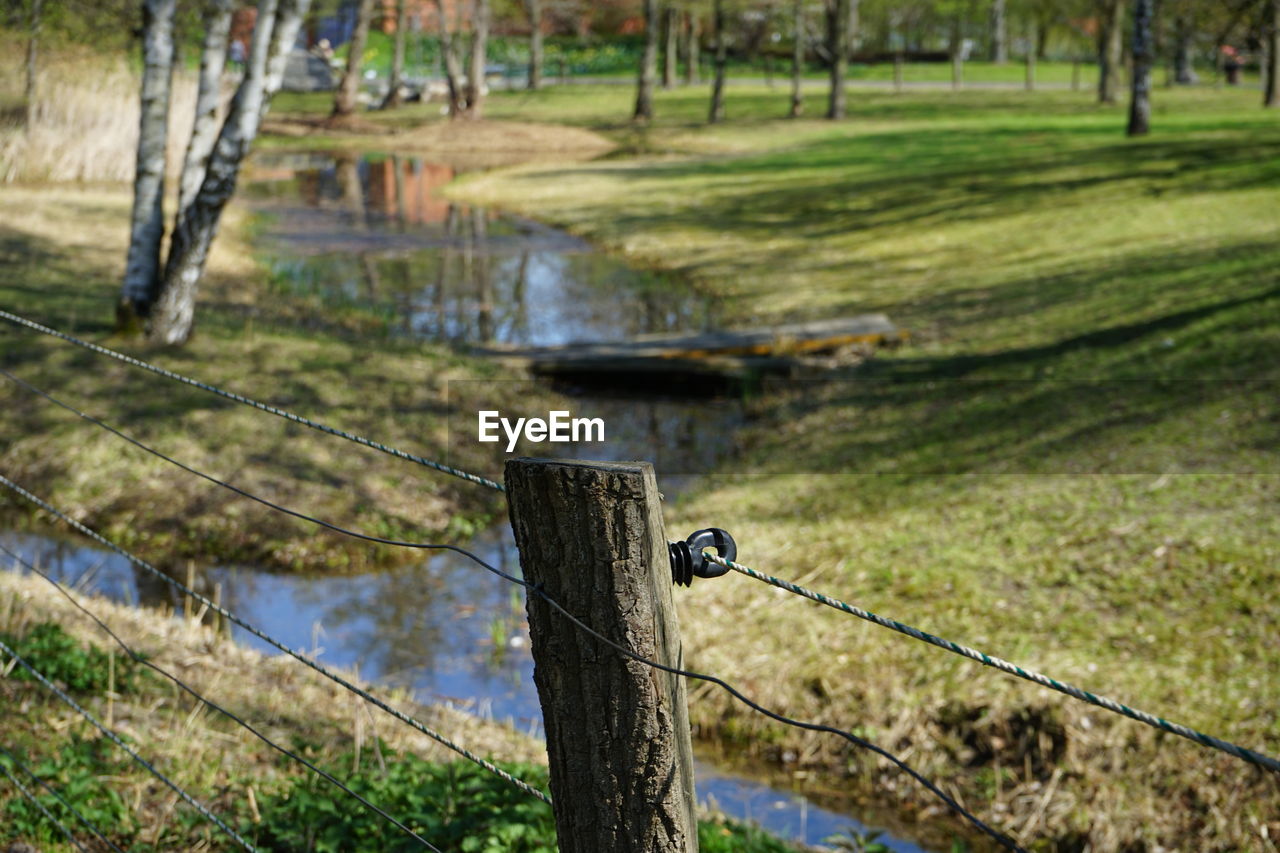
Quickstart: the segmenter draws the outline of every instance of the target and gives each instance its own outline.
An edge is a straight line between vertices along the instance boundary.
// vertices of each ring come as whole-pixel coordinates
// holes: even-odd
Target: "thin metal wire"
[[[5,766],[3,762],[0,762],[0,769],[9,780],[17,787],[19,791],[39,809],[49,821],[55,824],[72,845],[84,853],[89,853],[86,847],[77,840],[71,832],[69,828],[55,817],[39,800],[31,791],[27,789],[17,777]],[[40,779],[32,774],[32,778]],[[4,750],[7,755],[9,750]]]
[[[87,527],[0,474],[0,484],[22,496],[91,539],[108,548],[177,590],[202,604],[255,636],[294,658],[404,723],[525,792],[551,805],[551,798],[546,794],[457,744],[354,684],[274,638],[192,589]],[[471,553],[456,546],[421,546],[449,550],[476,559]]]
[[[255,848],[206,807],[135,752],[122,739],[22,658],[1,639],[0,650],[6,653],[15,661],[59,698],[75,710],[110,740],[131,756],[135,761],[177,794],[182,799],[197,810],[245,849],[254,853]]]
[[[1117,702],[977,650],[964,646],[792,583],[725,559],[714,553],[704,550],[703,555],[708,561],[878,625],[1002,671],[1164,731],[1176,734],[1200,744],[1223,752],[1273,772],[1280,772],[1280,761],[1268,756]]]
[[[190,466],[163,453],[128,435],[100,419],[86,413],[23,380],[4,369],[0,369],[0,374],[31,392],[95,425],[99,426],[138,448],[187,472],[274,510],[348,536],[377,544],[425,550],[457,550],[454,546],[431,543],[422,543],[398,540],[364,534],[283,506]]]
[[[304,758],[272,741],[242,718],[202,695],[183,681],[138,653],[123,640],[101,619],[90,611],[66,590],[58,581],[0,543],[0,550],[32,572],[47,581],[74,606],[94,622],[119,645],[132,660],[149,668],[172,682],[197,700],[241,726],[268,746],[311,770],[359,802],[366,808],[394,825],[403,832],[435,853],[442,853],[439,849],[401,822],[354,791],[341,781]]]
[[[68,810],[100,841],[118,853],[125,853],[118,846],[109,839],[82,813],[45,780],[40,777],[5,746],[0,745],[0,751],[22,770],[25,774],[34,780]],[[0,767],[4,766],[0,762]]]
[[[488,488],[505,491],[504,486],[498,482],[416,455],[358,435],[326,425],[288,411],[154,365],[147,362],[83,340],[0,309],[0,318],[15,324],[59,339],[91,351],[242,404],[249,406],[321,432],[348,440],[361,445]]]

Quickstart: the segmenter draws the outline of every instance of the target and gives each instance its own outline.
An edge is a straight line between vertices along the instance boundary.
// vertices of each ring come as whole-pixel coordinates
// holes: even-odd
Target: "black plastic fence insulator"
[[[719,577],[727,573],[729,568],[707,561],[702,552],[714,549],[722,559],[733,562],[737,553],[736,542],[726,530],[714,527],[695,531],[685,541],[668,543],[671,563],[673,584],[690,586],[694,577],[705,578]]]

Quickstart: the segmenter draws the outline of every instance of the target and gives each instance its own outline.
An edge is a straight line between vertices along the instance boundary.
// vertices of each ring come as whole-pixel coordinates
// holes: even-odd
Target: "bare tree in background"
[[[480,119],[483,114],[483,105],[485,94],[485,77],[487,62],[487,50],[490,10],[489,0],[473,0],[472,8],[471,53],[465,93],[465,116],[474,119]]]
[[[400,106],[403,101],[405,50],[408,25],[407,0],[396,0],[395,9],[395,29],[392,60],[387,93],[381,105],[381,109],[391,109]]]
[[[990,16],[990,40],[989,58],[993,63],[1004,64],[1008,62],[1008,45],[1006,11],[1006,0],[992,0]]]
[[[686,20],[684,30],[685,84],[692,85],[699,82],[700,42],[701,35],[700,18],[695,10],[690,10],[685,13]]]
[[[131,220],[130,238],[121,301],[117,311],[117,325],[123,329],[136,329],[140,318],[146,316],[157,293],[160,263],[160,250],[165,231],[163,208],[165,182],[168,117],[174,61],[174,21],[177,0],[143,0],[143,72],[141,84],[141,115]]]
[[[1096,7],[1099,21],[1098,45],[1099,78],[1098,99],[1100,103],[1115,103],[1118,98],[1120,69],[1123,61],[1123,38],[1124,0],[1099,0]]]
[[[530,29],[530,51],[528,71],[528,89],[535,90],[542,88],[544,56],[544,41],[542,29],[543,24],[542,7],[542,0],[523,0]]]
[[[827,50],[830,56],[830,85],[827,114],[828,119],[843,119],[846,115],[846,80],[850,43],[849,32],[851,24],[851,0],[827,0],[826,16],[827,20]]]
[[[677,9],[669,3],[664,11],[663,16],[664,37],[662,87],[667,90],[675,89],[678,67],[678,27],[679,15]]]
[[[800,117],[803,112],[803,94],[802,90],[805,53],[805,25],[804,0],[793,0],[793,45],[791,79],[791,93],[789,117],[794,118]]]
[[[1270,30],[1267,34],[1268,55],[1266,61],[1263,103],[1265,107],[1280,108],[1280,57],[1280,0],[1267,0],[1264,24]]]
[[[450,118],[458,118],[463,110],[464,96],[461,79],[462,77],[461,62],[458,52],[456,31],[451,31],[443,0],[436,0],[441,48],[448,92],[448,114]]]
[[[653,114],[653,99],[656,74],[656,68],[659,18],[658,0],[644,0],[645,42],[639,71],[636,101],[632,120],[644,122],[652,120]]]
[[[32,0],[28,18],[28,33],[25,63],[25,98],[26,126],[29,131],[34,126],[38,79],[38,45],[42,24],[43,0]]]
[[[353,115],[357,107],[357,97],[361,80],[361,65],[369,31],[373,8],[373,0],[359,0],[354,30],[348,48],[347,64],[342,78],[335,92],[334,105],[331,115],[332,120],[343,120]]]
[[[145,0],[144,39],[147,54],[142,91],[143,110],[129,257],[118,316],[120,327],[133,330],[145,319],[151,340],[170,345],[186,343],[192,331],[197,290],[221,214],[235,189],[240,166],[283,79],[288,54],[295,42],[310,0],[260,0],[246,68],[209,155],[199,156],[200,146],[189,145],[183,180],[203,168],[196,191],[179,208],[163,273],[159,271],[159,245],[163,235],[162,201],[164,168],[164,128],[167,123],[168,82],[173,70],[173,0]],[[218,64],[217,56],[202,57],[202,72]],[[225,41],[209,39],[205,46],[225,53]]]
[[[203,20],[205,31],[202,47],[201,62],[194,123],[185,156],[180,186],[178,216],[180,221],[202,184],[218,133],[218,115],[222,94],[222,79],[225,68],[231,22],[235,4],[234,0],[208,0],[205,6]]]
[[[1129,118],[1127,136],[1145,135],[1149,132],[1150,116],[1150,77],[1153,49],[1153,26],[1154,0],[1134,0],[1134,29],[1132,43],[1132,53],[1133,67]]]
[[[714,79],[708,121],[715,124],[724,118],[724,93],[727,59],[726,17],[723,0],[713,0],[713,21],[715,44]]]

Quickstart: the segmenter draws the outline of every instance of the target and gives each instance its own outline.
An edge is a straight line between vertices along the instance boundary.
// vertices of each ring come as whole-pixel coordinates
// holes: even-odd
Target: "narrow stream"
[[[306,154],[259,155],[242,195],[261,218],[257,246],[272,270],[272,288],[314,303],[315,316],[257,313],[263,322],[298,324],[317,331],[444,341],[460,346],[496,344],[544,345],[584,340],[617,340],[645,332],[703,330],[717,326],[718,306],[670,277],[631,268],[569,235],[531,221],[449,202],[436,193],[457,174],[451,167],[409,158]],[[227,608],[294,648],[312,650],[327,663],[358,668],[364,678],[411,688],[421,701],[446,703],[538,735],[542,732],[522,600],[517,589],[451,553],[403,568],[364,575],[334,577],[273,574],[250,566],[208,566],[199,581],[206,591],[220,583]],[[619,413],[610,421],[629,425],[609,446],[610,458],[653,459],[668,501],[732,449],[732,434],[744,416],[734,401],[649,394],[643,397],[594,388],[582,398]],[[727,769],[703,754],[696,769],[697,794],[734,818],[750,819],[785,838],[816,844],[833,835],[879,828],[875,820],[820,808],[798,790],[779,789]],[[135,572],[121,557],[81,544],[37,535],[0,532],[0,542],[70,584],[128,602],[167,602],[180,608],[167,586]],[[519,573],[518,558],[506,523],[480,533],[467,547],[506,572]],[[877,840],[893,851],[922,851],[922,846],[886,833]],[[275,650],[236,628],[236,641],[269,653]]]

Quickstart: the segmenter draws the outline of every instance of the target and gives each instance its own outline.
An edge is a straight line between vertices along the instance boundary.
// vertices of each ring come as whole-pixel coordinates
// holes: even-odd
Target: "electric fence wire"
[[[795,720],[761,706],[718,677],[671,667],[647,659],[605,637],[571,614],[537,585],[498,569],[471,552],[456,546],[434,546],[448,549],[467,557],[488,571],[507,581],[518,585],[541,598],[578,628],[633,660],[670,674],[715,684],[739,701],[761,714],[789,726],[839,736],[888,760],[919,783],[982,832],[1007,849],[1019,851],[1023,850],[1006,836],[993,829],[968,811],[933,783],[888,751],[849,732],[829,726]],[[415,720],[394,709],[318,664],[270,637],[233,614],[58,510],[1,474],[0,483],[86,535],[258,637],[287,653],[404,722],[421,731],[425,728]],[[550,803],[550,798],[536,789],[480,759],[471,759],[520,788]],[[357,538],[372,538],[353,532]],[[428,735],[440,739],[428,731],[423,731]],[[352,532],[333,527],[341,532]]]
[[[277,416],[293,422],[361,445],[488,488],[505,491],[504,486],[496,481],[467,472],[307,418],[294,413],[183,375],[73,336],[0,309],[0,319],[36,331],[155,374]]]
[[[257,495],[188,465],[165,454],[128,435],[107,423],[86,413],[0,368],[0,375],[8,379],[50,402],[111,433],[142,450],[185,471],[271,509],[344,535],[377,544],[423,550],[447,550],[466,555],[468,553],[452,545],[435,543],[422,543],[392,539],[361,533],[289,508]]]
[[[0,649],[65,703],[76,711],[105,736],[128,754],[141,766],[158,779],[250,853],[256,853],[256,849],[246,840],[200,802],[158,770],[125,743],[120,736],[100,722],[94,716],[21,657],[1,639]]]
[[[9,769],[4,763],[0,761],[0,769],[4,774],[25,797],[33,803],[46,818],[57,827],[73,846],[84,853],[89,853],[86,847],[78,841],[68,827],[54,816],[50,811]],[[3,751],[30,776],[38,782],[42,781],[16,759],[5,747],[0,746]],[[79,812],[75,812],[82,821],[86,820]],[[58,797],[63,804],[69,806],[62,798]]]
[[[6,756],[26,774],[35,781],[76,817],[97,839],[118,853],[125,853],[120,848],[103,834],[96,825],[66,799],[53,787],[19,759],[14,753],[0,743],[0,752]]]
[[[388,714],[530,795],[550,805],[552,800],[547,794],[464,748],[412,717],[388,704],[368,691],[363,689],[252,625],[221,606],[89,528],[1,474],[0,483],[86,536],[111,550],[168,585],[222,616],[251,634],[292,657]],[[449,545],[430,546],[418,545],[449,550],[474,559],[479,559],[464,549]],[[336,528],[335,529],[362,538],[373,538]]]
[[[304,766],[361,803],[364,807],[392,824],[423,846],[437,853],[442,852],[407,826],[327,772],[319,768],[306,759],[274,742],[242,718],[202,695],[180,679],[137,652],[123,640],[100,618],[90,611],[54,578],[0,543],[0,550],[30,571],[47,581],[72,604],[114,640],[132,660],[149,668],[170,681],[201,703],[226,717],[252,734],[268,746],[290,759]]]
[[[1280,773],[1280,761],[1271,757],[1198,731],[1087,691],[974,649],[964,646],[787,581],[725,559],[705,550],[701,555],[711,562],[784,590],[983,664],[1164,731],[1179,735],[1203,746],[1218,750],[1272,772]]]

